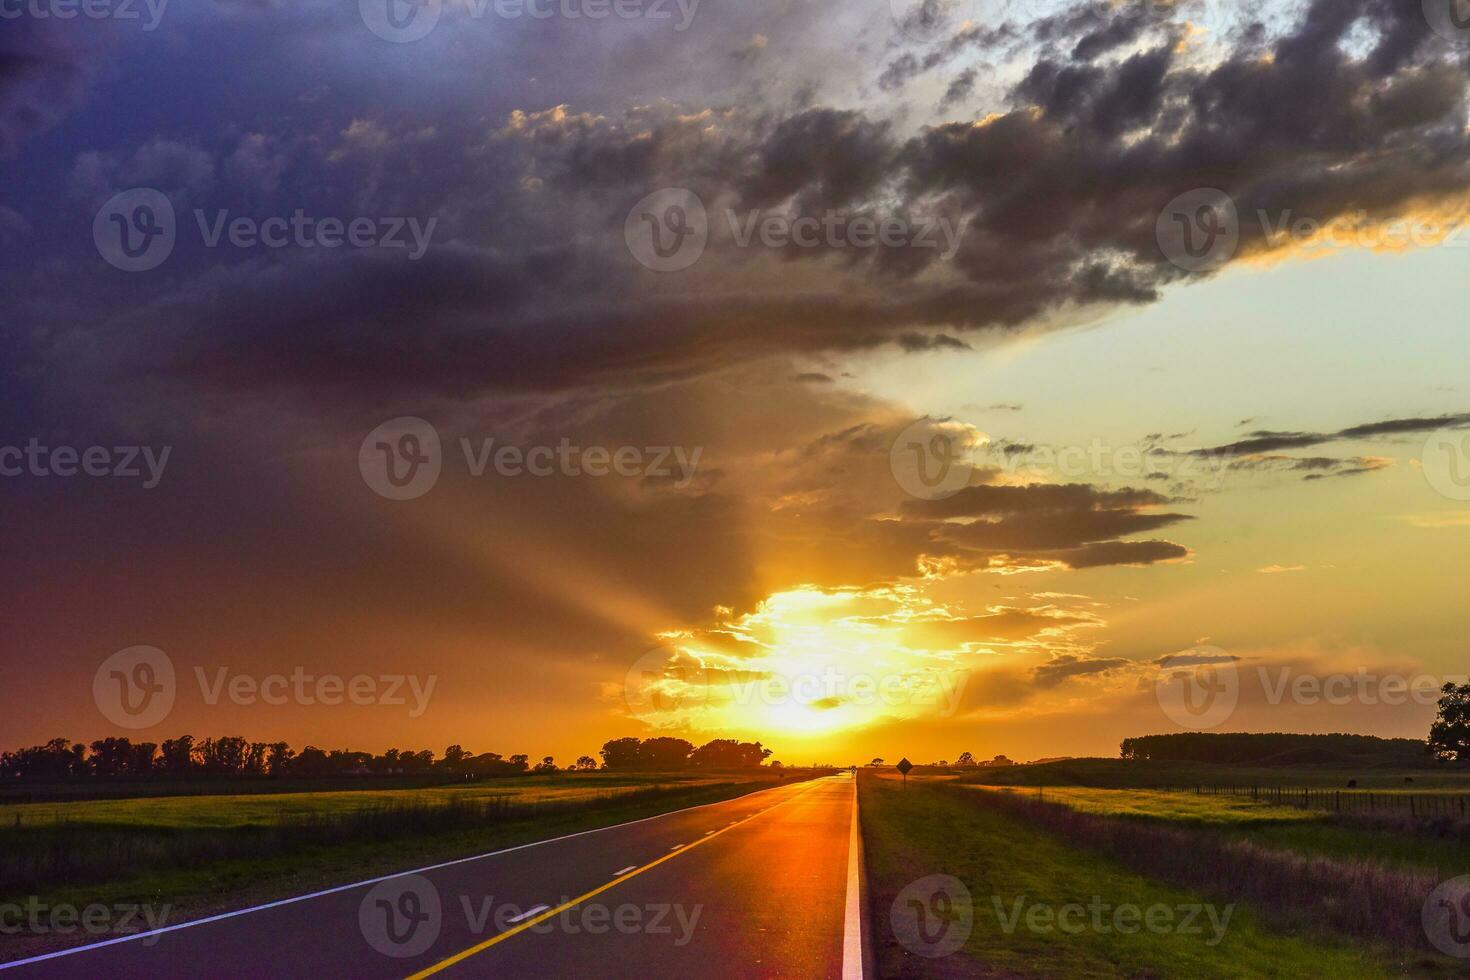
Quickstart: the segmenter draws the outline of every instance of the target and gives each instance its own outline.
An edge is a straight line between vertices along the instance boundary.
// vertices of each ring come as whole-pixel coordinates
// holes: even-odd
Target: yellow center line
[[[407,978],[407,980],[418,980],[441,972],[508,939],[558,915],[616,886],[624,883],[676,857],[683,855],[767,811],[760,810],[686,846],[682,846],[634,871],[583,894],[461,952],[447,958]],[[802,790],[776,806],[788,803],[811,789],[815,780]]]

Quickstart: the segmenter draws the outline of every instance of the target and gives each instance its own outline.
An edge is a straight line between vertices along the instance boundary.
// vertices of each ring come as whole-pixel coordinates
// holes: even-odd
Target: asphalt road
[[[6,980],[24,977],[196,978],[200,976],[285,977],[608,977],[851,978],[863,975],[854,781],[844,774],[755,793],[741,798],[474,858],[184,925],[146,936],[0,966]]]

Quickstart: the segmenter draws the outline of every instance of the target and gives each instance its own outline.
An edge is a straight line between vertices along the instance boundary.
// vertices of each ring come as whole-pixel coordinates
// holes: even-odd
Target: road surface
[[[854,978],[863,976],[855,790],[853,778],[845,774],[757,792],[740,798],[473,858],[173,927],[148,935],[0,966],[3,980],[26,977],[195,978],[202,976],[337,977],[605,977]]]

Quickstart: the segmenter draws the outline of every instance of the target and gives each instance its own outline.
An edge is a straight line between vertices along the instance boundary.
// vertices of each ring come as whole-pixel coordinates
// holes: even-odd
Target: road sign
[[[906,779],[907,775],[913,767],[912,763],[905,757],[899,761],[896,767],[903,777],[903,785],[906,790]]]

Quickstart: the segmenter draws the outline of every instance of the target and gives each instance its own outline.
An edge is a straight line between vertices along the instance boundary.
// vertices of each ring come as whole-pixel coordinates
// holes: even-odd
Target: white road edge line
[[[846,889],[842,973],[843,980],[864,980],[862,931],[864,926],[860,891],[861,841],[859,832],[857,786],[854,778]]]
[[[541,904],[531,908],[517,916],[511,918],[506,921],[512,924],[516,924],[541,913],[550,908],[550,905]]]
[[[614,877],[620,877],[638,868],[638,865],[631,865],[614,873]]]
[[[733,797],[728,799],[681,809],[618,824],[511,847],[415,869],[398,872],[344,885],[173,925],[23,959],[0,963],[0,971],[11,969],[124,943],[142,940],[151,937],[306,901],[395,879],[425,873],[518,851],[636,825],[666,817],[729,803],[746,797]],[[786,784],[745,794],[751,796],[786,788]]]

